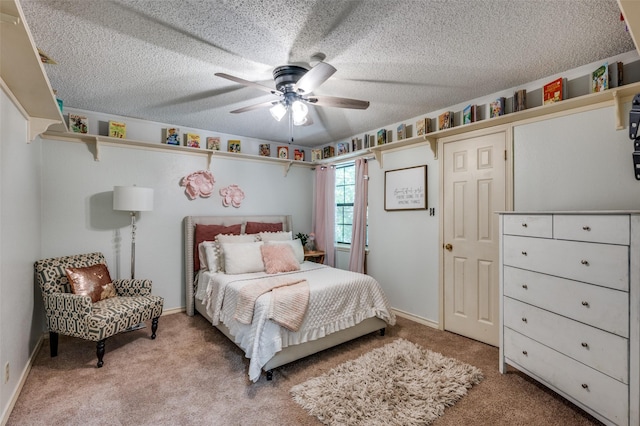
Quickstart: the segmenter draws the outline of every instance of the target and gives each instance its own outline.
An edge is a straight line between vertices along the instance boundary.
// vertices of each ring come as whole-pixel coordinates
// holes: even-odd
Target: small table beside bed
[[[251,381],[256,382],[264,370],[268,381],[272,379],[273,369],[323,350],[376,331],[383,333],[386,326],[395,324],[395,316],[379,283],[368,275],[343,270],[305,260],[301,242],[292,238],[292,220],[290,215],[265,215],[261,216],[188,216],[184,218],[184,232],[186,313],[191,316],[198,312],[243,350],[250,361],[248,374]]]

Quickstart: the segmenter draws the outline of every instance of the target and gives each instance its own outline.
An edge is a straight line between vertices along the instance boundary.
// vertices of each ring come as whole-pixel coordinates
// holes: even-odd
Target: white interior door
[[[496,346],[499,341],[499,273],[498,216],[495,212],[505,210],[506,131],[443,143],[443,241],[444,329]]]

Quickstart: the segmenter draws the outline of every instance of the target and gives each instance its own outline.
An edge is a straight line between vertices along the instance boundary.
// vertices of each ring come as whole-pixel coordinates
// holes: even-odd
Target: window
[[[353,217],[353,211],[355,195],[355,165],[352,163],[336,166],[335,203],[336,201],[335,218],[335,242],[342,244],[351,244]]]
[[[353,215],[353,208],[355,192],[355,165],[352,163],[336,166],[335,203],[336,201],[335,218],[335,243],[350,244],[351,242]]]

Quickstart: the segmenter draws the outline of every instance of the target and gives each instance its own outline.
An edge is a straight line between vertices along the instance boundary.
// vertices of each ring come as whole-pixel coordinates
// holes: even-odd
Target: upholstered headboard
[[[195,229],[196,225],[215,225],[228,226],[241,224],[241,232],[244,233],[246,223],[251,222],[274,223],[281,222],[283,231],[292,231],[292,219],[291,215],[262,215],[260,216],[186,216],[183,221],[184,223],[184,259],[186,302],[186,312],[189,316],[193,316],[195,312],[194,305],[195,290],[194,283],[195,274],[194,265],[194,257],[199,255],[194,249],[195,237]]]

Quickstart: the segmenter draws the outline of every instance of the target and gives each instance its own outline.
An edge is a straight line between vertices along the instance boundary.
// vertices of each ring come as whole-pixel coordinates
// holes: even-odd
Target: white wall
[[[27,143],[27,121],[4,92],[0,89],[0,293],[0,378],[0,407],[3,419],[15,393],[20,385],[20,380],[42,334],[43,320],[41,301],[35,297],[40,294],[35,290],[33,262],[39,257],[41,240],[40,215],[41,211],[40,194],[40,146],[39,142]],[[10,380],[4,384],[4,375],[6,362],[10,364]]]
[[[307,167],[292,167],[286,177],[282,164],[214,158],[211,165],[211,171],[216,181],[213,195],[209,198],[188,199],[179,183],[184,175],[207,168],[206,157],[170,151],[153,151],[113,146],[102,146],[100,161],[95,161],[85,144],[50,140],[43,140],[42,147],[44,162],[42,171],[43,179],[42,257],[59,256],[100,250],[105,254],[112,276],[122,278],[130,277],[130,215],[126,212],[114,211],[112,207],[112,190],[115,185],[136,185],[154,188],[154,211],[141,213],[137,222],[136,245],[136,277],[153,279],[153,293],[165,297],[165,310],[185,307],[183,271],[183,217],[188,215],[289,214],[293,216],[294,232],[309,232],[311,223],[312,190],[313,172]],[[246,196],[240,208],[223,207],[218,191],[231,184],[238,184]]]
[[[384,211],[384,187],[385,171],[427,164],[427,207],[438,210],[438,186],[439,166],[427,144],[404,150],[386,152],[382,169],[377,161],[371,161],[369,165],[369,251],[367,259],[368,273],[379,281],[387,294],[393,307],[398,310],[438,323],[438,216],[430,216],[427,210],[403,211]]]
[[[640,182],[635,179],[632,157],[633,141],[628,138],[628,120],[630,103],[626,103],[624,111],[625,129],[615,130],[614,107],[608,107],[514,127],[514,209],[522,211],[559,210],[604,210],[619,209],[640,210]]]

